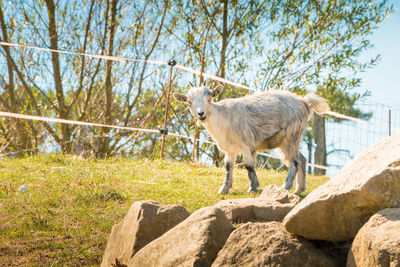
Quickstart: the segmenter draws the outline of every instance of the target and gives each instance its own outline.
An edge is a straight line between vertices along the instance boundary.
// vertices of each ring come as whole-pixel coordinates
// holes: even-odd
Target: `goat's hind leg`
[[[300,154],[299,149],[299,145],[301,137],[301,132],[296,132],[291,134],[290,138],[284,140],[280,149],[282,153],[282,157],[281,158],[285,165],[289,167],[288,173],[286,179],[284,188],[288,190],[292,189],[293,185],[294,178],[298,175],[296,180],[299,186],[298,188],[303,186],[305,189],[305,173],[303,173],[301,169],[305,169],[305,158]],[[303,182],[304,179],[304,184]]]
[[[285,189],[289,190],[292,189],[293,185],[293,182],[297,172],[297,166],[298,166],[297,162],[293,159],[290,163],[288,172],[285,183]]]
[[[296,162],[298,163],[297,166],[296,185],[296,189],[295,193],[298,194],[299,194],[305,191],[306,189],[306,158],[299,152],[298,152],[295,157]]]
[[[305,181],[306,173],[306,160],[304,156],[299,152],[298,151],[294,158],[290,161],[289,170],[286,178],[285,185],[285,189],[289,190],[292,189],[293,185],[294,178],[296,177],[296,189],[295,193],[301,193],[305,191],[306,187]]]
[[[251,150],[253,151],[244,152],[243,154],[246,170],[247,168],[249,178],[250,186],[248,190],[249,194],[251,192],[258,192],[259,183],[255,170],[254,166],[255,164],[255,154],[256,156],[255,150]]]
[[[218,192],[218,194],[228,194],[230,189],[232,186],[232,176],[235,160],[235,155],[230,155],[226,153],[224,161],[225,161],[226,175],[223,184],[220,188]]]

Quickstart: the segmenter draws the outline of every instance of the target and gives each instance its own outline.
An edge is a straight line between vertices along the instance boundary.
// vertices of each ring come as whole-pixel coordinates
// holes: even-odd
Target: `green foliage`
[[[55,1],[57,43],[60,50],[75,51],[93,54],[108,54],[133,58],[166,60],[175,57],[180,64],[200,70],[200,58],[205,57],[205,71],[263,90],[273,87],[286,88],[298,92],[316,91],[327,98],[333,110],[361,118],[368,118],[372,114],[362,114],[355,108],[357,101],[368,94],[355,94],[350,91],[361,84],[357,74],[377,64],[379,55],[362,63],[359,56],[373,45],[368,39],[370,34],[392,10],[386,0],[354,1],[314,0],[310,1],[284,0],[273,1],[243,0],[214,2],[209,0],[189,1],[178,0],[168,1],[117,1],[115,21],[111,17],[111,4],[103,1],[63,1]],[[16,70],[0,72],[0,82],[6,90],[0,91],[0,106],[1,110],[87,121],[135,127],[156,129],[161,127],[166,98],[165,94],[169,78],[169,68],[127,61],[113,62],[111,72],[107,72],[107,63],[102,60],[73,55],[59,55],[60,61],[62,92],[54,90],[57,80],[53,70],[52,54],[29,49],[10,48],[10,55],[21,75],[16,75]],[[48,136],[66,152],[85,156],[134,155],[145,157],[156,157],[159,152],[158,136],[120,131],[106,131],[93,127],[63,126],[39,122],[16,123],[12,120],[3,120],[0,124],[0,136],[3,144],[9,144],[4,152],[24,151],[45,144]],[[44,1],[13,1],[5,1],[1,8],[4,20],[1,24],[3,39],[22,44],[45,47],[50,43],[48,9]],[[193,120],[186,108],[172,100],[169,124],[169,130],[190,136],[193,131]],[[171,138],[167,145],[167,158],[188,159],[191,153],[191,141]],[[199,85],[198,76],[174,70],[172,78],[172,90],[186,92],[189,81]],[[221,98],[243,96],[249,92],[242,89],[227,86]],[[213,157],[210,145],[202,143],[199,148],[204,157]],[[111,92],[107,99],[106,74],[111,75]],[[108,99],[112,101],[108,115],[104,110]],[[11,64],[4,56],[0,56],[0,61],[7,66]],[[106,141],[107,145],[105,153],[99,153]],[[111,23],[115,24],[115,31],[111,32]],[[208,138],[202,132],[200,138]],[[216,85],[207,80],[210,86]]]

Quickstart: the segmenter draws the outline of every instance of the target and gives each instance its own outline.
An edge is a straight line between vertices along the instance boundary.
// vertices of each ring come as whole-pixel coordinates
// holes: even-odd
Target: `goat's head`
[[[210,115],[212,110],[211,107],[211,102],[212,98],[217,97],[223,90],[223,85],[219,85],[213,89],[209,89],[206,87],[196,87],[190,89],[187,95],[178,94],[176,93],[173,95],[176,100],[190,104],[190,110],[193,116],[197,118],[200,121],[205,121]]]

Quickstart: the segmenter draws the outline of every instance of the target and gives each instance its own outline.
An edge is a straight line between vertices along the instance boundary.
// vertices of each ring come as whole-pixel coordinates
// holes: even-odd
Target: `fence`
[[[341,123],[337,123],[328,120],[326,127],[327,160],[328,166],[340,169],[344,166],[354,157],[370,146],[374,144],[383,138],[400,132],[400,104],[386,104],[376,103],[370,100],[359,101],[357,107],[364,113],[372,113],[372,117],[368,121],[368,123],[359,123],[351,121],[342,121]],[[337,173],[334,169],[330,169],[327,174],[332,177]]]
[[[347,119],[339,124],[328,121],[326,129],[327,144],[328,150],[328,166],[320,166],[312,164],[312,166],[328,170],[328,175],[333,176],[346,162],[364,149],[390,133],[395,133],[400,127],[400,109],[385,105],[363,102],[359,104],[362,112],[374,112],[371,120],[367,123],[362,120],[342,115],[331,111],[329,115]],[[0,112],[0,116],[11,117],[23,119],[49,121],[59,123],[68,123],[77,125],[81,125],[113,128],[123,130],[146,132],[152,134],[158,134],[160,130],[150,129],[142,129],[83,122],[50,118],[30,116],[21,116],[21,114],[13,114],[5,112]],[[78,55],[107,60],[145,62],[145,60],[125,58],[121,57],[98,55],[91,55],[83,53],[69,52],[44,48],[20,45],[0,42],[0,45],[28,49],[34,49],[49,52],[55,52],[70,55]],[[231,81],[177,64],[175,68],[205,77],[217,81],[225,83],[251,91],[258,91],[254,89]],[[209,142],[203,134],[200,140],[184,135],[177,133],[170,133],[167,135],[194,140],[193,143],[200,142]],[[158,65],[168,65],[168,62],[147,60],[146,62]],[[277,157],[273,154],[261,153],[259,154],[268,157]],[[165,129],[162,129],[161,134],[165,137],[166,133]],[[304,152],[306,146],[302,143],[302,149]],[[171,66],[171,74],[173,66]],[[388,114],[385,117],[384,113]]]

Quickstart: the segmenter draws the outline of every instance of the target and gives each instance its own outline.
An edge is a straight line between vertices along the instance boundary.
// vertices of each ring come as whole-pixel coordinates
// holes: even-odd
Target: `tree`
[[[353,94],[350,90],[360,84],[356,74],[376,64],[378,56],[367,62],[359,62],[359,55],[371,46],[367,36],[392,10],[385,0],[363,1],[312,0],[308,1],[282,0],[274,1],[246,0],[151,1],[101,0],[82,1],[72,0],[20,1],[10,0],[2,4],[3,18],[1,25],[3,39],[18,43],[94,54],[123,56],[133,58],[166,60],[175,57],[180,64],[199,69],[201,58],[205,57],[205,68],[207,72],[263,90],[267,90],[272,87],[289,89],[302,94],[308,91],[316,91],[327,99],[334,110],[355,116],[367,116],[354,107],[358,100],[366,95]],[[135,62],[113,62],[76,55],[61,55],[2,47],[0,59],[8,68],[0,74],[1,81],[7,89],[2,92],[0,101],[5,109],[23,113],[154,129],[158,128],[162,121],[161,108],[165,102],[165,90],[168,79],[165,67]],[[43,136],[50,135],[64,152],[89,155],[104,156],[124,153],[132,155],[153,156],[158,152],[158,136],[86,127],[52,125],[48,124],[21,123],[14,125],[18,132],[30,133],[17,138],[26,140],[26,147],[40,145]],[[191,135],[192,121],[184,106],[171,101],[171,126],[174,131],[187,135]],[[181,159],[190,157],[191,150],[190,141],[168,139],[168,157]],[[323,119],[317,119],[314,123],[315,132],[311,136],[317,144],[318,153],[326,156],[323,139],[324,134]],[[173,83],[174,90],[186,90],[189,82],[199,78],[182,72],[174,72]],[[227,86],[222,97],[237,97],[250,93],[244,89]],[[216,162],[221,159],[212,153],[209,144],[202,144],[199,149]],[[2,138],[8,144],[11,134],[7,127],[3,127]]]
[[[70,119],[145,127],[148,126],[148,115],[137,112],[141,107],[149,87],[156,91],[163,87],[158,80],[150,80],[148,75],[157,69],[152,66],[128,62],[123,64],[75,55],[64,55],[54,52],[50,54],[33,50],[18,50],[4,46],[2,51],[10,70],[8,75],[1,75],[2,81],[15,81],[15,88],[23,88],[27,94],[21,96],[28,109],[22,109],[18,102],[14,106],[18,109],[10,109],[8,104],[2,110]],[[168,6],[166,1],[161,3],[150,1],[133,2],[109,0],[107,6],[100,1],[81,2],[77,1],[56,1],[47,0],[44,2],[30,1],[6,3],[6,13],[1,27],[6,31],[15,28],[12,42],[63,50],[95,54],[121,55],[125,52],[127,57],[149,59],[152,55],[161,53],[157,48],[163,35],[163,23]],[[64,153],[75,153],[101,156],[115,154],[126,148],[126,144],[135,140],[134,136],[121,131],[111,131],[90,127],[79,127],[68,125],[50,125],[44,122],[47,131],[38,131],[44,135],[50,134]],[[9,103],[12,96],[13,90],[7,90],[3,103]],[[7,140],[11,139],[8,127],[4,127]],[[26,133],[26,129],[17,131],[17,133]],[[143,140],[137,139],[139,143],[146,141],[145,136]],[[13,78],[13,73],[17,73],[17,79]],[[155,37],[150,46],[150,40]],[[33,137],[29,135],[28,142]],[[75,8],[80,4],[80,9]]]
[[[112,112],[113,92],[112,88],[113,88],[111,80],[112,78],[112,67],[113,61],[106,61],[105,80],[104,90],[105,106],[105,124],[109,125],[113,123],[112,118]],[[107,3],[106,13],[107,15],[110,8],[111,10],[110,20],[106,15],[107,22],[109,19],[110,23],[108,33],[108,44],[107,55],[112,56],[114,51],[114,42],[117,20],[116,22],[118,0],[111,0],[111,4],[109,0]],[[103,137],[100,139],[100,145],[98,153],[99,156],[104,157],[107,155],[110,140],[108,136],[110,129],[108,128],[103,128],[102,133]]]
[[[69,118],[68,113],[64,92],[62,84],[62,80],[60,68],[60,62],[58,53],[52,51],[52,59],[53,75],[55,87],[58,106],[58,113],[60,114],[60,118],[67,119]],[[58,51],[58,34],[56,26],[56,11],[55,4],[53,0],[46,0],[45,3],[46,3],[48,18],[48,31],[50,42],[50,48]],[[61,148],[64,153],[71,153],[71,131],[70,126],[66,124],[61,124],[61,135],[62,133],[61,142]]]

